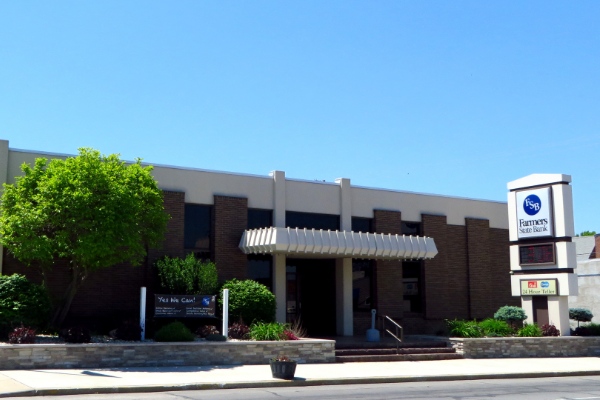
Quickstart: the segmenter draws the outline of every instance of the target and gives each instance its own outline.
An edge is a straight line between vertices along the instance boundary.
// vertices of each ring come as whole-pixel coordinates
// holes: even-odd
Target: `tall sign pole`
[[[534,174],[508,183],[508,198],[511,280],[512,295],[521,297],[522,307],[528,316],[526,323],[553,324],[560,330],[562,336],[570,336],[568,296],[578,296],[578,285],[576,271],[577,264],[575,244],[571,241],[574,234],[573,203],[572,199],[571,176],[562,174]]]

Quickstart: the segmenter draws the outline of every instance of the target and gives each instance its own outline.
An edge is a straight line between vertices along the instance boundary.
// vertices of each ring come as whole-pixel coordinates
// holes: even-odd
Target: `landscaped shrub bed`
[[[519,307],[509,306],[503,306],[494,314],[494,318],[489,318],[482,321],[471,320],[447,320],[447,325],[450,335],[455,337],[470,338],[493,337],[507,337],[511,336],[526,337],[559,336],[560,332],[555,326],[551,324],[540,327],[536,324],[521,324],[527,317],[523,309]]]

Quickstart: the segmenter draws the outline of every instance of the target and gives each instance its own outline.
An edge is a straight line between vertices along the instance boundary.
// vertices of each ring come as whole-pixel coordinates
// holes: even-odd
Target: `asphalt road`
[[[504,400],[526,399],[531,400],[600,400],[600,376],[522,379],[505,379],[435,382],[420,382],[388,384],[268,388],[252,389],[230,389],[149,393],[121,394],[19,397],[14,399],[47,400],[51,399],[86,400],[132,400],[137,399],[160,400],[230,400],[234,399],[255,400],[313,399],[376,400],[402,399],[417,400],[481,400],[485,399]]]

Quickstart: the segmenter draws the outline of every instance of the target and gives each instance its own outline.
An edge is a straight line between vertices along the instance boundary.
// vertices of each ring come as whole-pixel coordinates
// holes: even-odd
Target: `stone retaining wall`
[[[29,369],[98,368],[185,366],[254,364],[268,364],[270,359],[282,353],[300,363],[328,363],[335,362],[335,340],[310,340],[293,341],[243,341],[221,342],[168,343],[86,344],[29,344],[0,346],[0,370]]]
[[[596,357],[600,356],[600,337],[581,337],[577,336],[567,337],[544,337],[530,338],[512,337],[490,338],[451,338],[450,341],[452,346],[466,358],[514,358],[537,357]]]

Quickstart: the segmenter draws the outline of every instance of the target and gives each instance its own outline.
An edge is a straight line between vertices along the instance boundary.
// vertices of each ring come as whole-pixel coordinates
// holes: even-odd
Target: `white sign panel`
[[[553,236],[553,208],[551,198],[551,189],[549,187],[539,189],[522,191],[516,192],[517,224],[518,238],[521,239]]]

